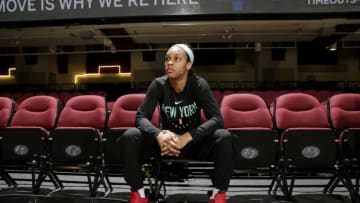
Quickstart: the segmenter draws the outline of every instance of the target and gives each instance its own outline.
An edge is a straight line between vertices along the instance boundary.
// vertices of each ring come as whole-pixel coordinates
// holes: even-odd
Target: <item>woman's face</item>
[[[176,46],[172,46],[167,52],[165,56],[165,64],[164,62],[165,68],[165,72],[170,79],[180,79],[184,77],[191,68],[192,63],[188,61],[188,57],[186,53],[182,48]]]

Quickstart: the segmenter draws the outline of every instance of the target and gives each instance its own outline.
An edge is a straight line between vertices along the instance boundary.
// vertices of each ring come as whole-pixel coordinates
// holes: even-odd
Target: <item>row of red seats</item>
[[[220,105],[224,96],[231,94],[238,93],[248,93],[257,95],[263,98],[268,106],[269,106],[274,102],[276,98],[282,95],[290,93],[302,93],[309,94],[313,96],[319,100],[321,102],[326,102],[327,99],[334,95],[344,92],[340,91],[320,90],[291,90],[293,91],[287,90],[261,90],[245,91],[241,90],[239,91],[229,90],[225,90],[221,91],[217,89],[212,89],[213,94]]]
[[[255,91],[254,94],[240,93],[232,93],[232,97],[227,98],[227,102],[232,101],[235,102],[230,104],[226,103],[225,104],[221,103],[220,105],[225,108],[229,106],[238,106],[237,113],[242,112],[246,112],[247,110],[241,108],[245,108],[249,105],[251,105],[255,108],[258,108],[263,101],[257,101],[260,97],[255,96]],[[53,108],[60,110],[61,107],[55,97],[53,98],[44,95],[40,96],[32,96],[25,99],[26,103],[22,104],[22,107],[18,107],[20,111],[23,108],[31,108],[26,110],[29,114],[33,113],[34,115],[29,116],[29,117],[33,116],[39,113],[39,109],[30,109],[33,108],[40,108],[39,106],[43,105],[47,105],[50,101],[55,102]],[[311,106],[305,107],[311,109],[316,108],[316,104],[320,102],[316,100],[314,96],[304,93],[285,93],[275,97],[273,103],[276,97],[283,95],[281,99],[286,98],[287,101],[290,97],[294,98],[299,97],[299,100],[295,99],[284,106],[287,107],[291,104],[293,108],[306,108],[301,106],[302,104],[307,105],[302,99],[303,97],[307,97],[307,99],[312,99]],[[10,103],[16,103],[12,99],[3,97],[1,105],[3,105],[0,110],[13,113],[14,110],[11,105],[9,106]],[[94,98],[95,95],[84,95],[81,97],[76,97],[78,96],[73,96],[75,101],[79,101],[84,98],[83,105],[80,101],[77,108],[86,108],[80,106],[87,106],[86,99],[87,97]],[[261,123],[259,118],[254,118],[256,119],[252,119],[254,125]],[[4,126],[4,121],[11,117],[1,116],[3,121],[1,126]],[[105,99],[101,96],[96,98],[102,98],[105,103],[105,109],[109,108],[108,107],[108,103],[107,105]],[[335,98],[346,95],[358,95],[356,94],[338,94]],[[274,106],[271,106],[270,112],[274,117]],[[225,121],[225,127],[228,123],[233,125],[234,121],[231,117],[232,122]],[[322,121],[326,123],[329,119],[314,119]],[[106,126],[102,126],[101,130],[107,127]],[[27,119],[22,116],[20,117],[25,120]],[[137,106],[135,106],[133,110],[136,110]],[[290,122],[291,120],[286,119],[287,122]],[[11,114],[7,113],[8,116],[11,116]],[[132,104],[139,104],[137,102]],[[357,107],[350,107],[355,109]],[[44,109],[48,110],[45,106]],[[250,102],[252,104],[246,104]],[[71,104],[67,104],[68,107]],[[319,106],[322,108],[325,106]],[[131,126],[133,124],[131,120]],[[282,127],[279,125],[276,127]],[[229,112],[223,113],[228,114]],[[16,115],[21,114],[20,112]],[[217,94],[215,92],[214,96]],[[225,97],[223,95],[222,99]],[[258,115],[257,113],[253,115]],[[320,113],[316,115],[321,115]],[[74,115],[76,119],[76,117],[78,116]],[[116,103],[114,102],[113,106]],[[279,105],[279,102],[276,103]],[[132,119],[130,116],[130,120]],[[244,101],[240,100],[243,99]],[[256,103],[253,102],[256,101]],[[224,117],[227,118],[227,116]],[[241,116],[243,115],[238,115]],[[304,119],[307,120],[309,119]]]
[[[222,91],[218,89],[212,89],[213,94],[220,105],[224,96],[231,94],[238,93],[249,93],[258,95],[263,98],[269,107],[275,100],[275,98],[281,95],[289,93],[304,93],[309,94],[317,98],[320,102],[324,102],[333,95],[337,94],[344,93],[340,91],[320,90],[295,90],[291,91],[283,90],[262,90],[244,91],[224,90]],[[0,93],[0,97],[7,97],[15,100],[17,105],[21,103],[21,102],[29,97],[37,95],[47,95],[55,97],[60,99],[61,103],[64,104],[72,97],[82,95],[90,94],[102,96],[108,97],[107,96],[106,92],[102,91],[94,92],[86,92],[76,91],[72,92],[66,91],[62,91],[60,92],[47,92],[49,93],[41,92],[34,93],[32,92],[13,92],[15,93],[8,92],[4,92]],[[108,110],[111,110],[113,105],[115,101],[107,101],[108,106]]]
[[[54,97],[60,99],[61,103],[64,104],[72,97],[76,96],[89,94],[103,96],[107,96],[106,92],[102,91],[93,92],[73,91],[72,92],[68,91],[63,91],[57,92],[53,91],[53,92],[5,92],[0,92],[0,97],[7,97],[12,99],[16,101],[17,105],[19,104],[26,99],[33,96],[46,95]]]
[[[345,156],[353,156],[360,160],[356,155],[359,151],[352,142],[360,133],[360,94],[338,94],[329,98],[327,105],[323,105],[314,96],[302,93],[290,93],[278,96],[270,110],[262,98],[255,94],[241,93],[235,93],[223,97],[221,104],[221,112],[223,116],[225,128],[233,133],[236,152],[235,168],[256,168],[275,165],[280,169],[275,174],[273,184],[277,184],[287,196],[291,195],[292,185],[287,186],[288,168],[325,168],[333,170],[336,163],[344,160],[339,158],[339,153],[345,149],[356,152]],[[56,187],[63,187],[53,171],[57,166],[62,167],[72,165],[86,168],[89,174],[95,173],[95,179],[89,178],[90,193],[95,194],[99,185],[103,184],[111,190],[111,184],[103,170],[107,165],[119,162],[119,151],[116,140],[125,130],[134,126],[134,119],[137,108],[144,98],[145,94],[130,94],[119,97],[107,117],[106,102],[104,97],[93,95],[85,95],[73,97],[66,103],[63,109],[59,109],[59,101],[53,97],[45,96],[33,96],[23,101],[12,115],[14,103],[10,98],[0,98],[0,134],[1,162],[2,170],[8,164],[13,162],[34,163],[40,169],[40,175],[35,183],[34,192],[38,191],[42,181],[48,176],[52,179]],[[4,171],[1,174],[9,185],[17,185]],[[152,121],[156,126],[159,122],[159,115],[156,111]],[[350,182],[348,188],[352,197],[356,198]],[[336,186],[332,184],[328,188],[330,192]],[[335,182],[343,179],[343,173],[341,178],[334,178]],[[47,162],[52,162],[52,167],[48,167]]]

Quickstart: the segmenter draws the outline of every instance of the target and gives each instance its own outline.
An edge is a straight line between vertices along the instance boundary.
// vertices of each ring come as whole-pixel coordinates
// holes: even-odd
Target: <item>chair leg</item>
[[[109,179],[107,175],[104,171],[104,165],[102,159],[98,159],[96,163],[94,168],[91,168],[88,169],[87,175],[89,188],[91,196],[95,197],[98,189],[101,184],[102,184],[105,190],[105,192],[104,197],[108,196],[112,191],[113,189]],[[91,181],[91,171],[95,168],[95,172],[94,179],[95,180]]]
[[[105,178],[103,173],[101,169],[100,171],[96,172],[94,179],[94,181],[91,193],[93,195],[91,196],[96,196],[97,191],[100,185],[102,184],[104,188],[105,192],[105,195],[108,195],[109,194],[109,190],[110,190],[108,186],[106,178]]]
[[[272,178],[271,182],[268,189],[268,194],[271,195],[276,181],[278,174],[274,174]]]
[[[275,195],[277,194],[277,191],[280,186],[281,189],[282,181],[281,183],[282,174],[278,174],[275,180],[275,182],[273,192],[272,194]]]
[[[334,177],[333,175],[327,184],[324,188],[323,191],[324,194],[331,194],[332,192],[332,190],[331,189],[335,187],[336,187],[336,184],[337,186],[340,180],[341,172],[339,171],[337,171],[335,175],[334,173]]]
[[[153,194],[156,202],[157,200],[158,202],[159,197],[161,192],[160,192],[162,187],[164,183],[160,174],[160,166],[158,166],[158,168],[156,172],[156,175],[154,183],[154,194]]]
[[[57,176],[51,168],[51,167],[47,162],[46,164],[46,160],[42,160],[38,163],[40,163],[39,168],[39,173],[37,178],[35,181],[35,177],[34,168],[33,171],[33,192],[34,194],[38,194],[39,193],[42,182],[44,181],[47,176],[49,176],[49,178],[53,184],[55,188],[56,189],[52,191],[46,196],[49,196],[55,192],[56,192],[63,189],[64,188],[61,182]]]
[[[349,178],[349,180],[351,181],[350,177],[346,174],[349,174],[351,172],[349,168],[350,167],[342,166],[338,171],[335,176],[335,178],[333,177],[332,179],[334,179],[331,183],[331,180],[330,181],[327,186],[329,187],[327,188],[325,188],[327,193],[332,194],[336,187],[339,183],[341,181],[346,187],[344,180],[344,179]],[[353,185],[350,181],[350,185]],[[350,186],[352,187],[354,186]],[[353,188],[352,189],[353,191]]]
[[[355,188],[354,190],[354,186],[349,175],[348,177],[348,174],[344,174],[342,179],[341,180],[341,181],[346,188],[350,194],[350,195],[352,202],[354,202],[358,203],[359,201],[358,193],[357,193]]]
[[[8,186],[9,187],[1,190],[6,190],[15,188],[17,187],[17,183],[16,182],[4,169],[0,168],[0,176],[3,180],[4,178],[4,180]]]
[[[277,194],[277,190],[280,188],[281,191],[285,194],[284,190],[282,184],[283,186],[282,180],[284,176],[283,171],[284,170],[279,170],[274,177],[270,185],[269,192],[271,192],[270,195],[275,195]]]
[[[88,171],[85,173],[87,174],[88,186],[90,193],[91,196],[94,197],[96,196],[96,192],[94,195],[94,190],[93,190],[95,182],[99,180],[97,180],[97,175],[95,175],[94,180],[93,182],[91,179],[91,173],[92,172]]]
[[[60,190],[64,188],[63,184],[62,183],[59,179],[57,175],[51,170],[49,172],[48,170],[48,175],[50,179],[54,185],[56,189],[60,189]]]
[[[360,177],[360,173],[359,175],[360,171],[358,169],[356,172],[355,181],[356,179],[355,185],[355,189],[356,195],[359,195],[359,184],[360,180],[359,182]]]
[[[274,166],[272,169],[271,167],[270,174],[272,178],[270,184],[268,188],[268,195],[272,195],[272,192],[276,182],[276,180],[278,176],[278,168]]]
[[[280,188],[285,196],[286,200],[289,201],[290,201],[291,197],[289,192],[289,188],[287,182],[287,172],[285,171],[283,171],[280,176],[279,184]]]
[[[161,160],[160,160],[156,158],[152,159],[151,167],[150,168],[146,168],[150,166],[145,166],[145,175],[148,180],[150,188],[150,200],[152,200],[156,202],[162,202],[162,199],[165,197],[166,193],[165,182],[162,176],[161,169],[162,169],[161,164]],[[152,183],[151,178],[151,172],[152,172],[154,179],[154,183]],[[163,189],[164,190],[164,194],[161,194],[161,190]]]
[[[106,184],[108,188],[107,192],[106,190],[104,196],[105,197],[107,197],[111,192],[112,194],[113,189],[112,185],[108,176],[106,173],[103,174],[104,178],[103,176],[104,181],[104,185]]]
[[[32,190],[33,194],[39,194],[41,185],[42,183],[45,179],[47,175],[45,170],[40,170],[38,176],[36,180],[35,179],[35,174],[31,175],[33,176],[33,186]]]

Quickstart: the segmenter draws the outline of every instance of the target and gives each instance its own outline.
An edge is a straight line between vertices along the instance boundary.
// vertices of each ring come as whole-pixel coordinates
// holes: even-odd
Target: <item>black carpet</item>
[[[17,188],[12,190],[0,191],[0,203],[11,203],[110,203],[114,202],[123,203],[127,202],[130,194],[126,192],[120,193],[113,193],[107,196],[106,198],[102,197],[103,193],[99,193],[97,197],[91,197],[87,190],[64,190],[53,193],[49,190],[41,190],[39,195],[33,195],[30,188]],[[285,201],[282,196],[254,195],[237,195],[229,197],[227,203],[233,203],[283,203],[287,202],[302,203],[351,203],[351,199],[347,196],[335,195],[306,194],[304,195],[294,195],[291,201]],[[178,194],[170,195],[161,202],[165,203],[207,203],[207,196],[204,194],[183,194]],[[49,197],[48,194],[52,194]]]

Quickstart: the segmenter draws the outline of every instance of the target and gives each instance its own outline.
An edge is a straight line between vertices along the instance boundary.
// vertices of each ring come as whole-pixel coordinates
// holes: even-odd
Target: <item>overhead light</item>
[[[334,43],[327,47],[328,50],[331,51],[336,51],[337,49],[337,42]]]

